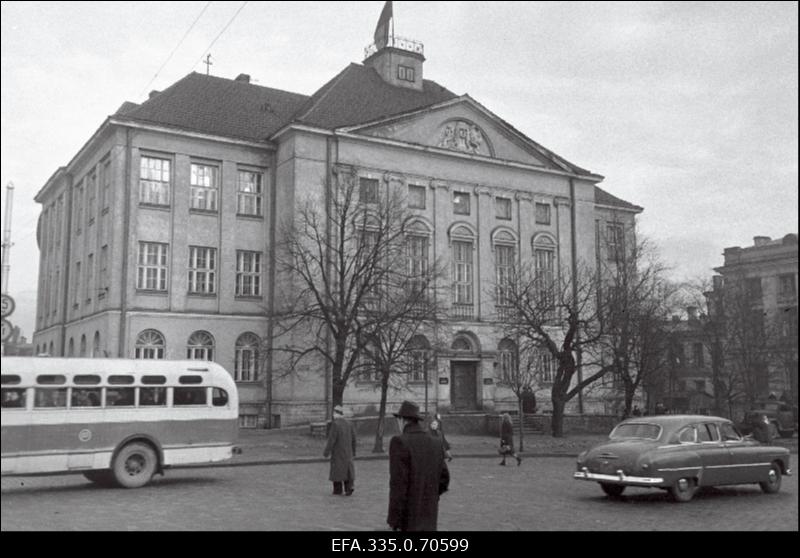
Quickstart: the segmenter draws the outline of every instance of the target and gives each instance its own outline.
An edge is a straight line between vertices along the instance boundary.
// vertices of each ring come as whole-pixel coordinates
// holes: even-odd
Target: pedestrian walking
[[[354,490],[355,470],[353,461],[356,453],[356,447],[357,441],[354,427],[344,417],[344,408],[340,405],[333,408],[334,419],[329,430],[326,446],[323,453],[324,457],[330,457],[330,470],[329,479],[333,484],[333,495],[339,495],[344,494],[348,496],[352,494]]]
[[[449,489],[449,472],[445,459],[444,451],[441,443],[425,431],[420,423],[419,406],[409,401],[404,401],[395,416],[401,433],[393,437],[390,442],[389,458],[390,464],[390,489],[387,522],[391,529],[398,531],[433,531],[437,530],[439,496]]]
[[[440,414],[436,412],[429,425],[429,432],[431,436],[440,441],[444,452],[445,458],[448,462],[453,460],[450,451],[450,445],[445,436],[444,430]]]
[[[502,461],[498,464],[505,467],[506,463],[506,459],[509,455],[515,458],[519,467],[523,459],[516,453],[514,446],[513,431],[513,426],[510,415],[504,412],[501,416],[500,441],[500,447],[499,452],[502,457]]]

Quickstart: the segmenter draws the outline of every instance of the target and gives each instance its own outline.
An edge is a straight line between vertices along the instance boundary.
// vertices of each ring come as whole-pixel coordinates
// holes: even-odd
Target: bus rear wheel
[[[113,476],[118,485],[124,488],[137,488],[146,485],[155,473],[157,466],[157,457],[155,452],[149,445],[135,441],[123,447],[117,454],[112,467]]]

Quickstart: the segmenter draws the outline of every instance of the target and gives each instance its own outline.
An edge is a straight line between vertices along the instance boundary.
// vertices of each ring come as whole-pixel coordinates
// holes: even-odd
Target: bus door
[[[28,405],[29,390],[15,385],[20,379],[16,376],[16,381],[12,380],[10,375],[3,375],[0,397],[2,404],[2,441],[1,445],[2,461],[2,474],[17,472],[21,467],[21,460],[28,450],[28,441],[30,437],[30,423]]]

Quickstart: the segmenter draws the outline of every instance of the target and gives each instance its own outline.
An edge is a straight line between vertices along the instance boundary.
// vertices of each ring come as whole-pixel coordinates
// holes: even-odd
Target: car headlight
[[[582,464],[585,460],[587,455],[588,455],[588,450],[582,452],[578,455],[577,460],[578,464]]]

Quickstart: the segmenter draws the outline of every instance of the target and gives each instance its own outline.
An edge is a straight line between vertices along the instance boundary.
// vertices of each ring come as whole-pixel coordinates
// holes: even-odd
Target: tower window
[[[408,81],[413,83],[415,80],[415,71],[413,67],[404,66],[402,65],[398,65],[398,80]]]

